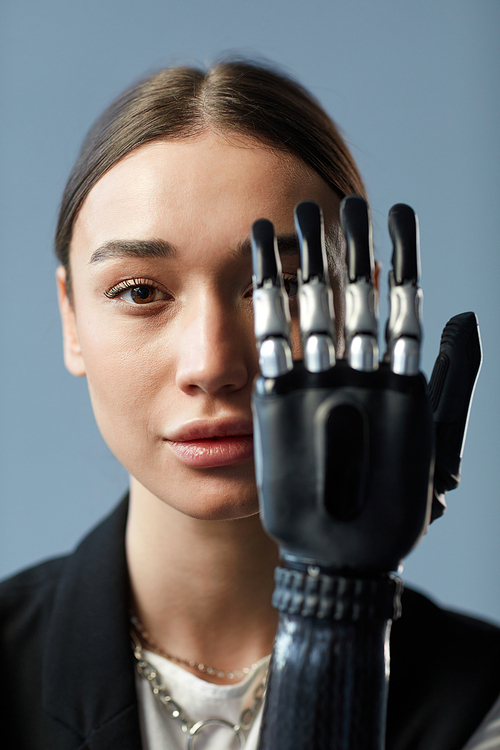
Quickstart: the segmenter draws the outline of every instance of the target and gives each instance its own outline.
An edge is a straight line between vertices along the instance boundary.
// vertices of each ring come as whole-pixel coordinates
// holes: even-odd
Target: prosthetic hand
[[[419,366],[421,334],[418,222],[411,207],[398,203],[389,213],[389,228],[394,248],[389,282],[390,312],[386,328],[386,353],[379,363],[371,227],[368,206],[362,197],[348,196],[341,204],[341,221],[347,244],[345,360],[336,360],[332,291],[329,284],[321,210],[309,201],[296,206],[295,216],[301,255],[298,298],[303,362],[292,362],[290,340],[290,316],[272,224],[263,218],[252,226],[255,324],[262,376],[257,382],[253,401],[257,480],[264,528],[278,541],[284,561],[315,564],[339,571],[394,571],[420,538],[431,518],[442,513],[444,492],[458,486],[460,461],[470,402],[481,359],[477,322],[473,312],[454,317],[445,328],[439,356],[428,388]]]
[[[389,283],[390,313],[386,328],[386,353],[379,363],[371,226],[368,208],[362,197],[350,196],[341,203],[341,220],[347,243],[346,321],[345,328],[346,359],[336,360],[332,294],[328,277],[321,211],[313,202],[298,204],[295,215],[301,255],[298,300],[303,362],[292,362],[290,317],[273,226],[265,218],[252,225],[255,327],[262,376],[257,380],[253,400],[256,469],[263,526],[279,544],[283,566],[277,569],[273,604],[281,611],[269,677],[259,748],[263,750],[379,750],[385,747],[385,720],[389,667],[389,636],[391,620],[399,616],[401,581],[392,574],[422,535],[432,517],[442,514],[444,492],[457,486],[468,412],[481,357],[476,316],[472,312],[454,317],[443,331],[441,350],[428,387],[418,367],[421,339],[418,223],[411,208],[400,204],[391,209],[388,224],[394,247]]]

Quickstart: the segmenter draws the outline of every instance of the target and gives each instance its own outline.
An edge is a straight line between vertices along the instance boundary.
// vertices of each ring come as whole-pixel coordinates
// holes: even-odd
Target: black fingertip
[[[420,259],[418,219],[412,208],[405,204],[396,204],[390,209],[388,221],[390,235],[393,243],[393,249],[392,262],[396,284],[410,283],[417,284],[420,274]]]
[[[281,266],[279,257],[276,237],[273,224],[268,219],[259,219],[252,224],[251,231],[252,258],[253,264],[253,273],[255,277],[257,287],[261,287],[266,279],[270,279],[276,285],[281,283]]]
[[[456,421],[460,415],[460,409],[464,410],[468,404],[472,393],[474,384],[482,364],[482,350],[478,320],[475,312],[467,312],[455,316],[449,320],[442,332],[439,355],[436,361],[429,383],[429,390],[432,408],[436,421],[448,423]],[[447,374],[450,369],[455,369],[450,378]]]
[[[302,279],[306,283],[312,277],[316,277],[321,281],[325,281],[326,255],[324,236],[323,217],[321,209],[315,202],[305,201],[298,204],[294,209],[295,224],[300,246]]]
[[[475,386],[482,362],[482,351],[478,320],[474,312],[467,312],[453,317],[444,328],[441,339],[439,356],[436,361],[429,383],[429,393],[435,428],[436,439],[433,518],[442,514],[443,509],[438,500],[445,492],[455,489],[460,482],[461,462],[466,436],[468,420]]]
[[[374,265],[371,219],[368,205],[363,197],[351,194],[343,199],[340,206],[340,215],[341,225],[346,239],[347,247],[346,253],[348,276],[350,283],[364,278],[368,281],[373,281]]]

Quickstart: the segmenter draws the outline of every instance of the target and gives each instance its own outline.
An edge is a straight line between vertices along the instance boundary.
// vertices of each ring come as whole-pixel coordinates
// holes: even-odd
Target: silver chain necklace
[[[194,722],[185,713],[181,706],[171,698],[166,687],[158,678],[158,674],[153,665],[144,658],[142,644],[132,629],[131,635],[133,651],[138,673],[149,682],[153,694],[159,700],[169,713],[172,718],[180,722],[182,730],[187,736],[187,750],[194,750],[195,738],[202,732],[205,727],[216,726],[230,729],[238,740],[240,750],[244,748],[246,740],[243,732],[250,729],[264,699],[267,680],[267,672],[263,679],[256,687],[253,693],[253,705],[243,710],[238,723],[234,724],[227,720],[219,718],[211,718]]]
[[[133,628],[142,641],[153,651],[176,664],[188,666],[211,676],[226,677],[232,680],[241,678],[257,668],[257,664],[252,664],[251,666],[240,669],[232,670],[222,670],[215,667],[208,666],[203,663],[198,663],[193,660],[188,660],[174,655],[168,652],[156,643],[140,621],[138,617],[131,612],[130,615],[130,620]]]

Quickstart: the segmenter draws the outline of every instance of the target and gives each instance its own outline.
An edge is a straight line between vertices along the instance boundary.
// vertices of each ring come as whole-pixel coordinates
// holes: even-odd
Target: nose
[[[190,396],[199,393],[210,395],[220,395],[240,391],[253,382],[258,365],[251,312],[238,309],[211,295],[199,299],[184,312],[179,339],[179,350],[176,377],[176,382],[179,389]]]

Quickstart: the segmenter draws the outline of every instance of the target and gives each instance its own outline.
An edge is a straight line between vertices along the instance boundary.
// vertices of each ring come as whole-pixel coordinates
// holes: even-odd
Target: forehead
[[[338,200],[335,194],[316,173],[295,156],[272,149],[253,140],[210,133],[190,139],[175,141],[156,141],[137,148],[110,169],[95,185],[85,200],[75,223],[71,252],[83,247],[89,250],[111,239],[133,239],[161,237],[176,245],[183,246],[199,241],[201,236],[209,242],[215,239],[233,244],[247,237],[253,220],[264,217],[273,221],[278,232],[290,232],[293,228],[293,207],[302,200],[314,200],[322,206],[327,223],[338,218]]]

